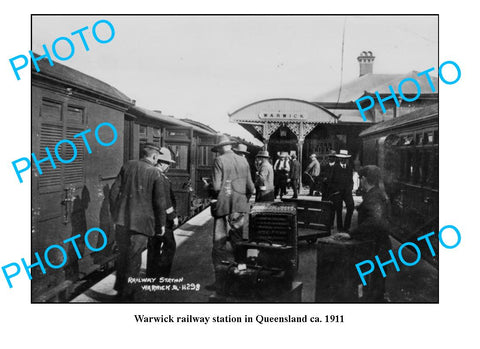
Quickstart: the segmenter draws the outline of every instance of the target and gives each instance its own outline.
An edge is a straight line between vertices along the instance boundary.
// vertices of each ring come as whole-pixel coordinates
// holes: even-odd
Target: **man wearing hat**
[[[332,193],[330,189],[331,189],[331,184],[333,176],[333,172],[336,162],[336,154],[335,150],[330,150],[328,156],[327,162],[322,164],[321,169],[321,174],[320,174],[322,190],[322,201],[330,201],[333,199],[330,197]]]
[[[310,163],[304,172],[307,175],[309,188],[310,188],[309,193],[310,196],[313,196],[314,192],[317,188],[316,188],[318,181],[318,179],[317,179],[320,174],[320,164],[317,159],[316,154],[311,154],[310,157],[311,162]]]
[[[240,143],[232,150],[238,155],[244,157],[246,157],[247,156],[245,155],[250,153],[247,151],[247,146],[244,144]]]
[[[245,220],[245,214],[249,213],[250,207],[247,197],[254,193],[254,185],[251,177],[249,165],[246,159],[236,154],[232,150],[232,144],[237,143],[232,141],[227,136],[222,135],[218,143],[214,148],[220,154],[215,158],[213,166],[212,183],[213,188],[212,213],[214,220],[212,259],[216,274],[223,260],[230,260],[226,248],[227,239],[230,234],[230,241],[233,248],[235,248],[236,239],[242,236],[243,227]],[[210,290],[216,290],[217,286],[217,274],[215,284],[205,287]]]
[[[167,148],[163,147],[156,166],[162,177],[164,182],[164,193],[166,205],[166,219],[165,234],[162,236],[154,236],[149,238],[148,247],[146,277],[169,277],[176,249],[176,244],[173,231],[178,225],[178,219],[176,213],[176,201],[171,182],[166,174],[170,166],[176,162],[172,158],[172,152]]]
[[[385,261],[392,258],[387,252],[392,248],[389,236],[390,231],[387,214],[388,201],[384,192],[380,189],[381,175],[380,168],[373,165],[363,166],[359,171],[360,183],[363,194],[363,202],[357,207],[358,215],[358,226],[349,232],[349,234],[339,234],[342,236],[359,240],[373,240],[375,245],[372,255],[378,255],[380,260]],[[385,284],[385,280],[379,270],[375,270],[367,286],[368,301],[377,302],[384,302]]]
[[[263,150],[258,152],[256,156],[257,168],[257,172],[255,182],[256,195],[255,202],[271,202],[275,200],[274,191],[274,173],[273,168],[269,161],[270,157],[268,151]]]
[[[142,159],[129,161],[122,167],[110,191],[110,206],[113,222],[116,226],[116,240],[119,250],[119,255],[116,265],[117,271],[114,289],[118,291],[118,297],[123,301],[134,301],[134,284],[128,283],[128,277],[139,277],[141,262],[141,254],[147,246],[148,238],[156,235],[161,236],[165,234],[166,216],[166,207],[164,189],[164,181],[158,170],[154,166],[157,162],[161,152],[159,147],[151,143],[145,143],[142,152]]]
[[[337,217],[337,231],[349,231],[354,208],[354,203],[352,195],[353,183],[353,172],[352,168],[348,162],[348,160],[351,156],[347,150],[341,150],[336,155],[339,162],[334,165],[332,177],[329,188],[329,195],[334,204]],[[345,202],[346,208],[346,212],[345,221],[343,222],[342,216],[343,206],[343,202]]]
[[[294,152],[291,156],[292,160],[291,161],[291,168],[290,177],[293,190],[293,194],[292,198],[298,198],[298,193],[300,185],[301,167],[301,163],[297,160],[297,156]]]
[[[276,161],[274,167],[274,182],[275,186],[274,191],[274,196],[276,199],[279,194],[282,200],[282,196],[286,194],[286,190],[288,178],[289,178],[290,166],[288,158],[288,153],[283,151],[279,153],[279,157]]]

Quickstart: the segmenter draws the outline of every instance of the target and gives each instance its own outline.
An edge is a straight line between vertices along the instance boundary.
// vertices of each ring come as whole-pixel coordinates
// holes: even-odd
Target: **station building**
[[[432,90],[429,80],[425,75],[418,76],[419,71],[412,71],[406,74],[373,74],[373,65],[375,58],[371,51],[364,51],[357,57],[360,73],[358,78],[315,98],[311,101],[288,98],[277,98],[255,101],[236,110],[229,115],[230,121],[239,124],[261,141],[274,159],[277,153],[281,151],[293,152],[297,154],[304,168],[308,165],[308,156],[314,152],[319,160],[325,159],[330,150],[347,149],[354,160],[362,160],[362,144],[358,136],[360,132],[374,124],[395,118],[434,103],[438,102],[438,77],[430,76],[435,91]],[[413,102],[403,101],[397,89],[400,82],[406,78],[415,79],[421,88],[422,94]],[[375,100],[375,106],[364,113],[368,120],[364,121],[355,101],[363,96],[372,96]],[[411,100],[417,93],[417,88],[411,81],[402,85],[403,95]],[[386,99],[384,105],[386,112],[384,113],[376,97],[377,90],[381,100]],[[389,86],[392,86],[400,106],[396,104],[393,98],[388,99],[392,94]]]

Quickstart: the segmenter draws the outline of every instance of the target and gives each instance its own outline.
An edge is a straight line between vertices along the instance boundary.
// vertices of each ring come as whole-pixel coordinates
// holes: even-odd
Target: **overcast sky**
[[[237,125],[229,123],[228,114],[245,105],[266,98],[287,97],[312,101],[320,94],[339,86],[341,77],[342,35],[345,26],[343,83],[358,78],[359,69],[356,57],[363,51],[373,51],[375,57],[374,73],[406,73],[412,70],[421,71],[438,65],[438,22],[436,16],[353,16],[318,16],[116,16],[85,17],[81,16],[34,16],[32,27],[32,50],[40,54],[44,43],[50,48],[56,38],[62,36],[71,37],[76,49],[74,56],[64,64],[108,83],[135,100],[137,105],[181,118],[187,117],[207,124],[215,129],[252,140],[250,134]],[[103,18],[109,20],[114,26],[116,32],[113,40],[106,44],[99,44],[92,38],[91,29],[96,20]],[[78,35],[72,37],[69,33],[86,26],[90,29],[84,33],[91,50],[86,52]],[[99,25],[99,37],[108,38],[107,26]],[[57,48],[60,53],[69,51],[63,41]]]

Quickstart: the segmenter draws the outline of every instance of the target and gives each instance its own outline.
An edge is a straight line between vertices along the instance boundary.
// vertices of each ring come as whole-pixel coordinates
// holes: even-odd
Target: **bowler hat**
[[[239,153],[249,154],[249,152],[247,150],[247,146],[245,144],[239,143],[236,147],[236,148],[232,149],[236,152],[241,152]]]
[[[336,151],[332,149],[332,150],[329,151],[328,156],[331,157],[335,157],[336,155]]]
[[[172,158],[172,154],[170,150],[168,148],[164,147],[163,147],[160,149],[161,153],[158,159],[159,162],[163,162],[171,164],[175,163],[175,162]]]
[[[343,149],[339,151],[340,152],[336,154],[336,157],[341,158],[349,158],[352,156],[348,154],[348,150],[343,150]]]
[[[269,158],[270,158],[269,152],[265,150],[262,150],[258,152],[256,156],[256,157]]]
[[[160,148],[160,147],[153,143],[147,142],[145,142],[143,148],[145,149],[147,148],[152,149],[157,151],[161,154],[163,154]]]
[[[238,143],[236,141],[232,141],[229,137],[223,134],[220,137],[219,141],[212,149],[213,152],[217,152],[217,149],[222,146],[226,145],[230,145]]]

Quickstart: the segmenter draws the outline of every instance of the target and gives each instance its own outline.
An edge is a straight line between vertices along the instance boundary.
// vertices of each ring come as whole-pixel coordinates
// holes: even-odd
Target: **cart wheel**
[[[316,242],[317,238],[310,238],[312,239],[308,239],[307,242],[309,244],[314,244]]]

